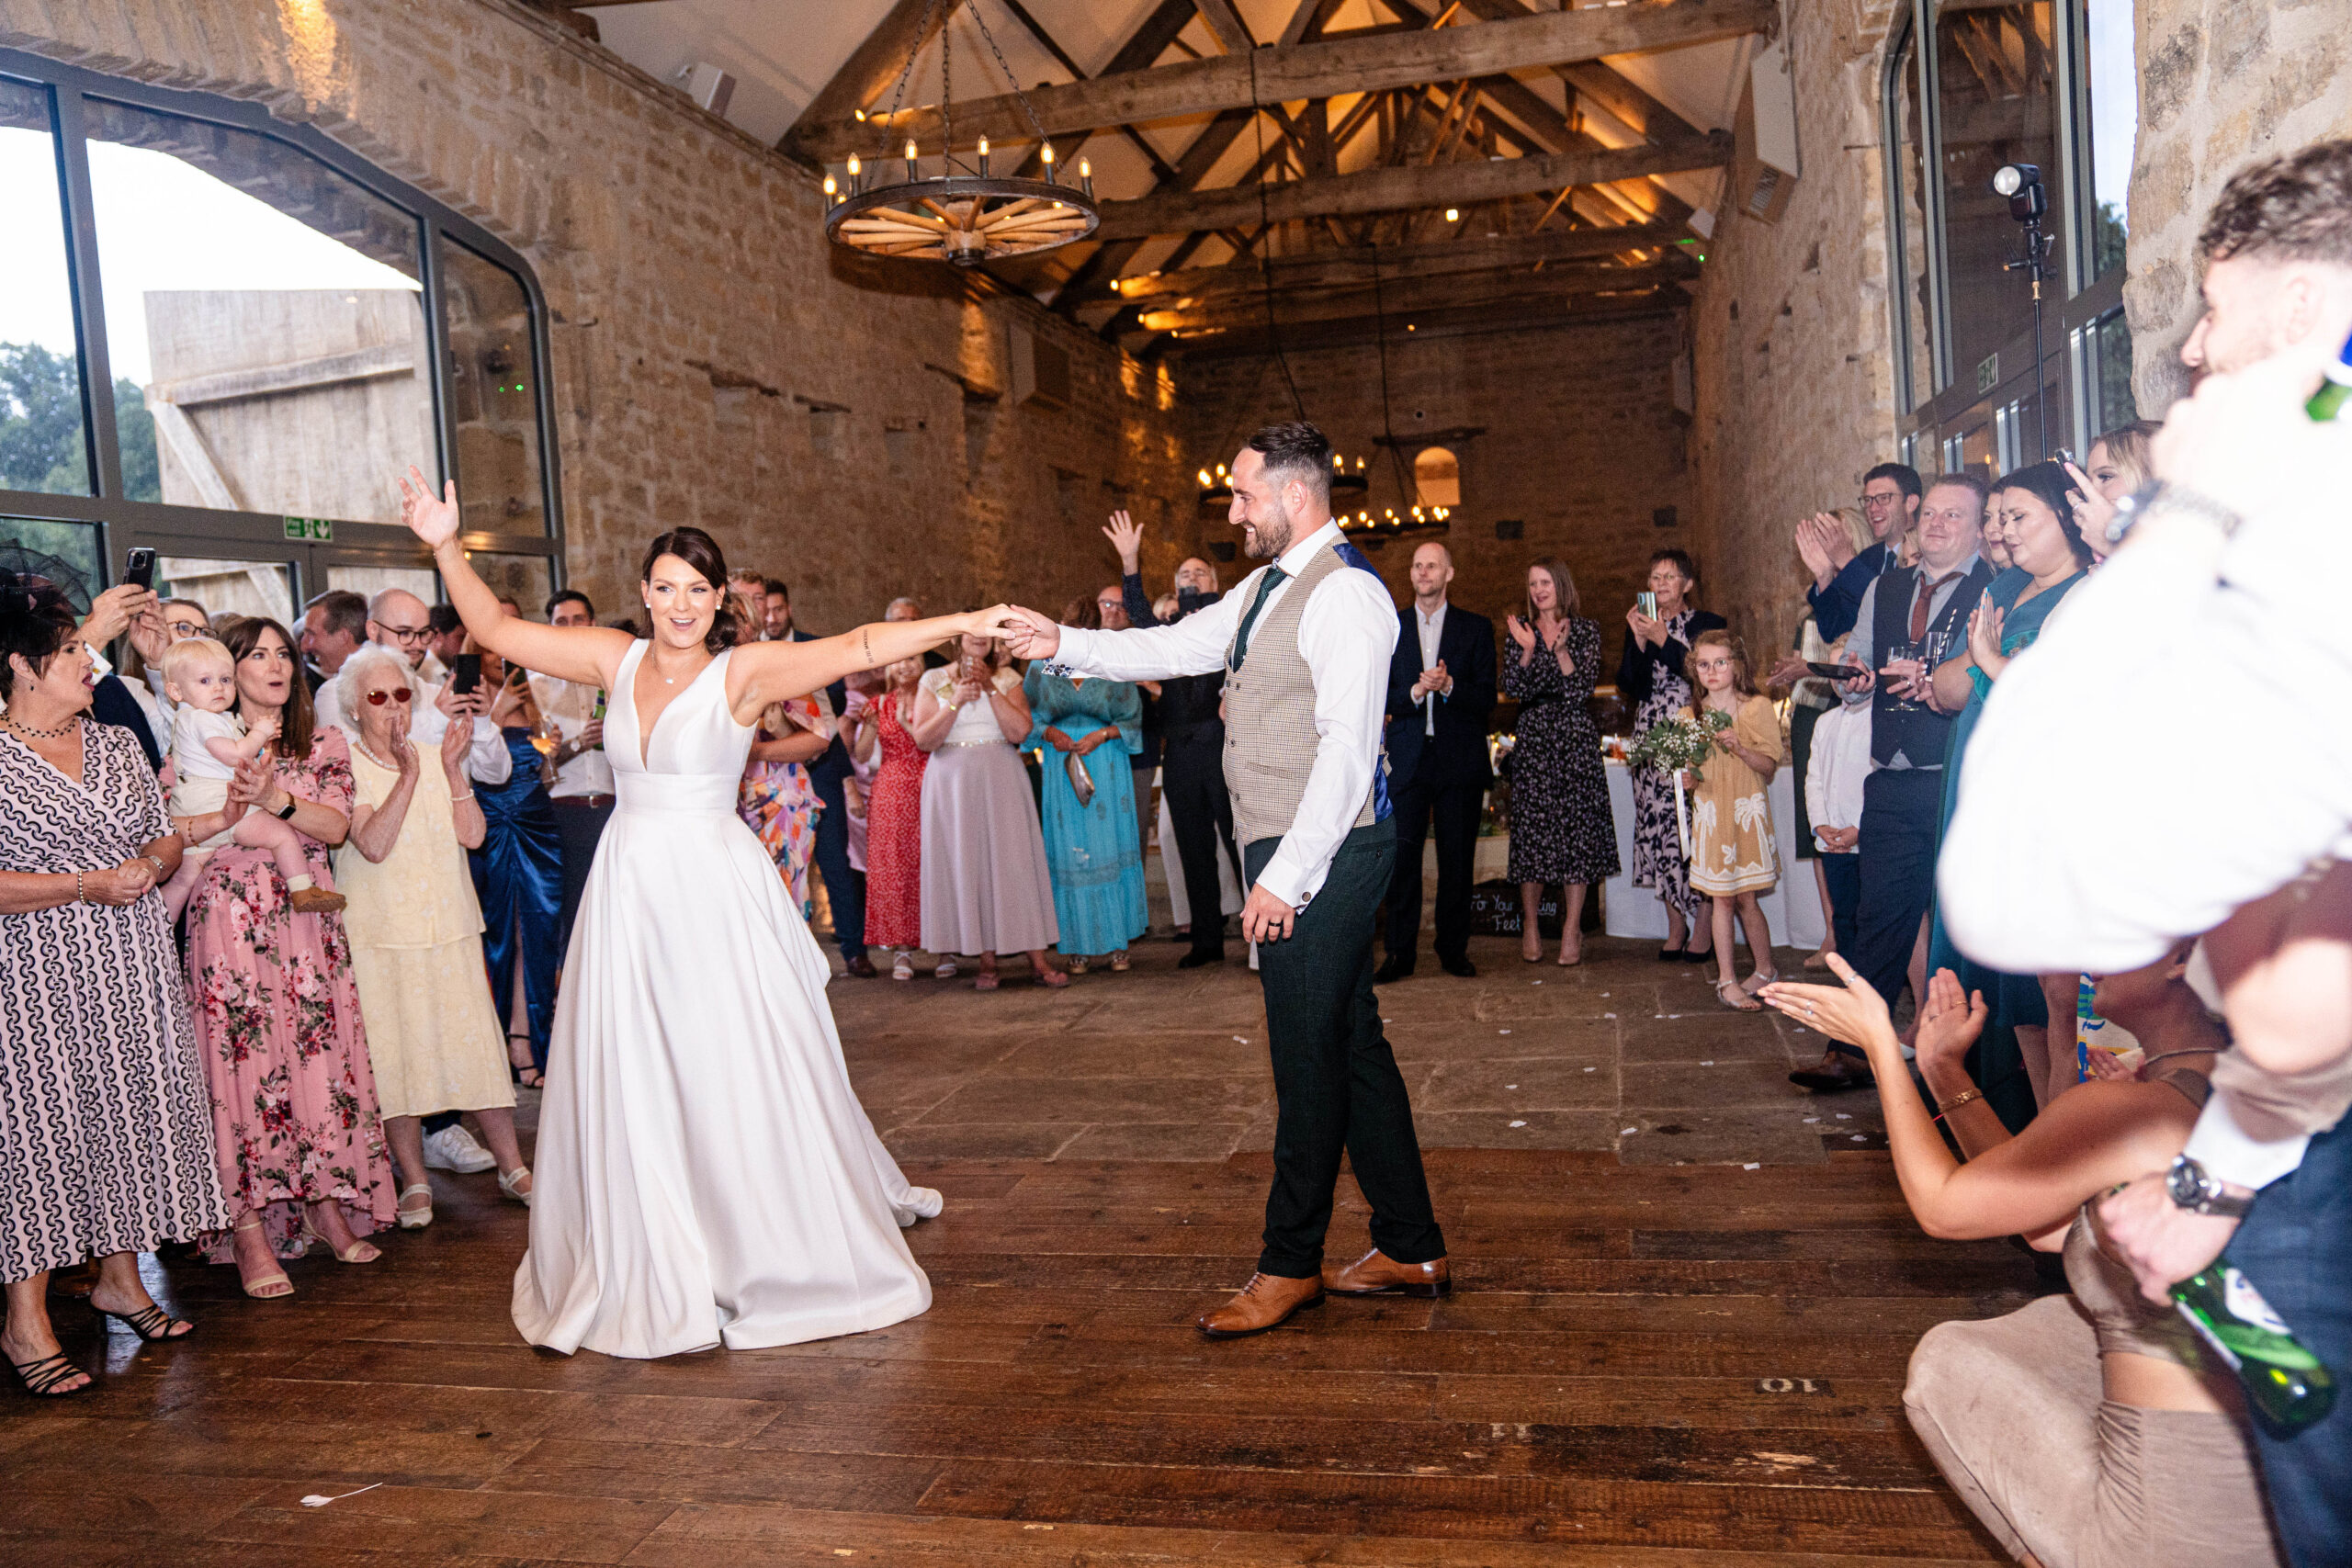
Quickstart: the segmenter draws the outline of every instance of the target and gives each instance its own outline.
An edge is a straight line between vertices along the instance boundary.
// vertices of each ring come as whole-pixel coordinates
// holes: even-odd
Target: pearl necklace
[[[69,716],[66,724],[52,729],[38,728],[25,724],[12,715],[0,713],[0,719],[4,719],[10,728],[28,738],[49,739],[62,739],[74,733],[81,725],[82,716],[77,713]]]
[[[379,758],[361,741],[355,739],[351,742],[352,749],[384,771],[396,773],[400,771],[395,764],[386,761]]]

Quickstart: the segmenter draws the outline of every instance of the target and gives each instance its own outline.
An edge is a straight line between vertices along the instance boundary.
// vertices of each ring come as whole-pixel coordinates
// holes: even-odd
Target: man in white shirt
[[[567,953],[577,910],[602,833],[616,807],[615,784],[609,761],[603,748],[603,721],[606,694],[595,685],[533,674],[530,684],[541,714],[555,726],[562,739],[552,757],[557,775],[549,793],[562,847],[563,886],[559,935],[560,947]],[[545,608],[550,625],[558,626],[595,626],[595,609],[586,595],[576,590],[564,590],[550,597]]]
[[[1304,422],[1260,429],[1233,461],[1230,520],[1242,528],[1248,555],[1272,561],[1219,601],[1170,626],[1114,632],[1069,629],[1027,609],[1014,651],[1083,674],[1131,682],[1226,671],[1226,775],[1250,886],[1242,913],[1244,938],[1259,943],[1278,1106],[1273,1180],[1258,1270],[1237,1297],[1196,1324],[1213,1339],[1264,1332],[1330,1292],[1363,1295],[1395,1291],[1433,1297],[1451,1289],[1444,1243],[1431,1208],[1405,1085],[1382,1031],[1373,984],[1374,913],[1388,884],[1396,852],[1380,749],[1390,660],[1400,628],[1387,589],[1331,519],[1329,443]],[[1343,1268],[1320,1261],[1342,1153],[1372,1208],[1373,1252]]]
[[[2206,310],[2181,350],[2185,364],[2213,373],[2155,438],[2154,462],[2164,483],[2122,545],[1997,682],[1974,735],[1938,879],[1944,919],[1962,950],[2003,970],[2120,972],[2152,961],[2181,937],[2201,932],[2239,1047],[2216,1065],[2212,1093],[2181,1158],[2101,1202],[2108,1240],[2154,1301],[2221,1254],[2338,1378],[2352,1372],[2352,1128],[2340,1122],[2352,1094],[2352,738],[2337,716],[2352,673],[2352,623],[2341,602],[2352,558],[2344,500],[2352,474],[2352,421],[2312,422],[2301,408],[2352,332],[2352,141],[2334,141],[2254,164],[2230,180],[2199,236]],[[2255,1434],[2280,1540],[2297,1566],[2340,1562],[2352,1532],[2352,1400],[2291,1438]]]

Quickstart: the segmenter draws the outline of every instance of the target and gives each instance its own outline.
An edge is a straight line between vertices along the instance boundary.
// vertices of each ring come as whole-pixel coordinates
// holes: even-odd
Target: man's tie
[[[1957,570],[1929,580],[1923,570],[1919,588],[1911,611],[1908,639],[1915,643],[1923,641],[1928,628],[1934,594],[1941,586],[1961,575]]]
[[[1246,658],[1250,634],[1260,615],[1275,588],[1287,580],[1289,575],[1277,561],[1270,565],[1261,578],[1260,591],[1253,600],[1241,623],[1234,644],[1231,660],[1232,668],[1238,671]]]

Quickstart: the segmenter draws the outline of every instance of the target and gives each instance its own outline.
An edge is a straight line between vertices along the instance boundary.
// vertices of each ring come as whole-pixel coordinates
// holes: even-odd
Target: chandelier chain
[[[896,124],[922,41],[930,35],[932,18],[941,0],[928,0],[920,28],[900,74],[889,110],[884,120],[884,141],[880,155],[881,159],[887,159],[894,149],[890,146],[891,128]],[[943,51],[944,47],[944,27],[943,23]]]
[[[1003,73],[1024,114],[1032,125],[1041,144],[1047,142],[1046,134],[1031,104],[978,11],[977,0],[967,0],[967,8]]]

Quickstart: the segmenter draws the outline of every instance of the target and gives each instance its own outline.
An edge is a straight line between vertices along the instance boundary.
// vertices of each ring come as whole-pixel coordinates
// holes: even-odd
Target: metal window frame
[[[521,282],[527,302],[544,531],[534,535],[471,531],[461,537],[467,549],[547,557],[559,589],[565,581],[565,530],[552,396],[550,315],[536,270],[522,253],[456,209],[390,174],[314,128],[280,122],[258,103],[135,82],[11,49],[0,49],[0,76],[48,94],[75,327],[90,494],[65,495],[0,490],[0,514],[96,525],[102,573],[111,582],[116,559],[131,543],[167,543],[176,554],[200,544],[205,553],[285,561],[295,566],[298,604],[338,557],[410,555],[429,565],[429,554],[399,525],[335,518],[333,543],[289,542],[282,515],[135,501],[124,497],[83,99],[93,96],[133,107],[221,125],[267,138],[318,162],[415,220],[436,444],[435,482],[452,479],[458,441],[440,252],[445,236],[507,270]]]

